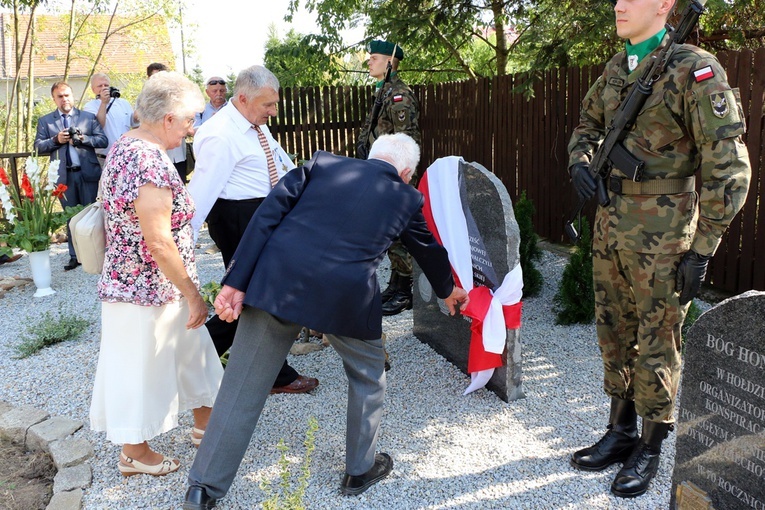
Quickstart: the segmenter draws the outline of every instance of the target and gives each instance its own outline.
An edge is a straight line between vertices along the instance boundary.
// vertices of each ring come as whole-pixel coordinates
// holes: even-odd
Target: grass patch
[[[88,321],[78,316],[68,315],[60,311],[55,314],[46,311],[38,321],[27,328],[26,334],[22,336],[22,342],[15,347],[17,359],[29,357],[44,348],[65,341],[76,339],[89,325]]]

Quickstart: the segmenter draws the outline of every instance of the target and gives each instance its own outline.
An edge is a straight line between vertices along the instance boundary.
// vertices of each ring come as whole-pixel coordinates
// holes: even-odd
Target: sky
[[[284,37],[291,27],[300,33],[316,33],[315,15],[303,10],[296,15],[292,25],[283,21],[290,0],[188,0],[187,8],[184,12],[184,35],[187,40],[193,39],[196,56],[186,58],[186,69],[189,74],[196,64],[201,66],[205,80],[214,75],[225,77],[232,72],[236,73],[245,68],[255,64],[263,64],[264,46],[267,38],[269,25],[275,23],[280,37]],[[179,56],[176,69],[182,72],[180,34],[172,34],[175,53]],[[346,40],[360,40],[363,36],[363,27],[346,34]]]

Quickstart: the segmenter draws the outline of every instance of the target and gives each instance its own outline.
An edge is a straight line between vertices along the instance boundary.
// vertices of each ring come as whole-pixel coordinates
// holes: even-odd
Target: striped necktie
[[[252,125],[253,129],[255,129],[258,135],[259,141],[264,151],[266,156],[270,181],[272,188],[278,183],[279,179],[275,162],[273,156],[273,154],[266,137],[260,126]]]

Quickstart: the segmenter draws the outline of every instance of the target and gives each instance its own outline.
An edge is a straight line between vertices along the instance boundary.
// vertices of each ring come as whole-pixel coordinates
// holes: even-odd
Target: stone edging
[[[94,450],[88,440],[70,436],[84,426],[82,422],[63,417],[52,417],[45,411],[29,406],[15,407],[4,401],[0,401],[0,433],[8,437],[12,442],[23,445],[30,451],[43,451],[50,454],[57,470],[54,480],[53,497],[45,510],[78,510],[82,508],[83,489],[91,485],[92,479],[92,469],[87,460],[94,455]]]

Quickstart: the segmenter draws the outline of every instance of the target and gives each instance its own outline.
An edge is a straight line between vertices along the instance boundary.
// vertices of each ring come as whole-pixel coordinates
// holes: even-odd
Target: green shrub
[[[536,267],[534,261],[539,259],[541,255],[541,250],[538,246],[538,237],[533,228],[532,217],[534,213],[534,207],[532,201],[526,197],[526,193],[524,190],[514,206],[514,214],[519,227],[520,235],[520,243],[519,247],[520,257],[520,262],[523,275],[523,291],[524,297],[532,297],[538,294],[541,290],[543,282],[543,277],[540,271]]]
[[[22,336],[22,342],[15,349],[17,353],[17,359],[25,358],[36,353],[44,347],[56,344],[64,341],[76,339],[89,325],[88,321],[80,317],[67,315],[59,310],[55,316],[50,312],[45,312],[37,323],[30,325],[26,331],[26,335]]]
[[[685,318],[685,320],[681,329],[681,334],[682,342],[684,342],[687,336],[688,331],[702,313],[702,310],[698,306],[694,299],[691,303]]]
[[[578,323],[587,324],[592,322],[595,314],[594,307],[594,295],[591,232],[588,221],[583,217],[580,240],[576,244],[575,250],[564,270],[554,302],[557,314],[556,324],[573,324]]]
[[[305,510],[304,497],[310,475],[310,465],[313,452],[315,448],[315,434],[318,429],[318,423],[315,417],[311,417],[308,422],[308,428],[304,442],[305,450],[305,456],[300,466],[300,473],[293,489],[292,475],[290,468],[290,462],[287,458],[287,453],[289,449],[281,438],[276,448],[280,451],[279,469],[279,477],[278,492],[274,491],[271,481],[263,480],[260,485],[267,497],[262,506],[263,510]]]

